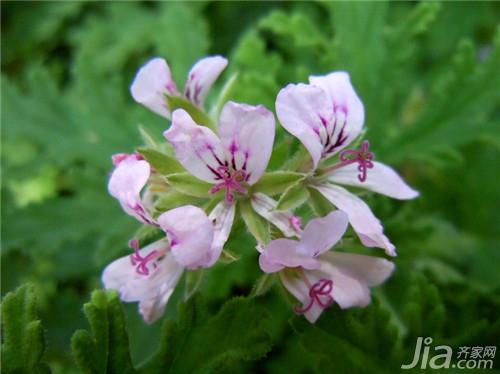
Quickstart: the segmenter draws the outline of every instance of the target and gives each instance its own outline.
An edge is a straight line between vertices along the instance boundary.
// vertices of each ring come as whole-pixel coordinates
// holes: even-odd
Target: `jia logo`
[[[492,369],[494,359],[496,352],[496,346],[472,346],[474,347],[465,346],[459,347],[456,357],[456,362],[452,363],[453,354],[453,350],[450,346],[444,345],[435,346],[432,355],[430,343],[434,340],[430,337],[418,337],[417,340],[413,359],[411,363],[401,365],[401,369],[411,369],[416,368],[421,358],[420,368],[425,369],[428,367],[432,369],[446,369],[450,368],[467,369]]]

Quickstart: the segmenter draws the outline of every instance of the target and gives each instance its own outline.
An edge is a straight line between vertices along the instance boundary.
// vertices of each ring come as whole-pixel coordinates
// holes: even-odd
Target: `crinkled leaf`
[[[2,343],[1,348],[2,368],[5,373],[50,373],[48,366],[42,362],[43,355],[45,350],[44,333],[41,322],[37,316],[37,309],[35,291],[34,285],[25,285],[9,293],[3,298],[2,305]]]

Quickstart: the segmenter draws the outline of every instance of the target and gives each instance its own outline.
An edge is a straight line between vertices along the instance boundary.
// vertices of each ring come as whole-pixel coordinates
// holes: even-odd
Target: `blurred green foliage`
[[[500,261],[498,170],[500,155],[500,40],[498,3],[228,2],[2,2],[2,296],[27,282],[32,283],[5,297],[2,306],[2,366],[5,372],[45,372],[48,365],[54,373],[135,371],[154,372],[164,364],[173,372],[215,371],[289,373],[336,372],[394,372],[412,359],[416,336],[431,336],[437,344],[480,346],[497,345],[500,334],[500,278],[497,273]],[[397,271],[390,281],[374,293],[375,302],[367,309],[343,311],[333,308],[314,326],[293,315],[278,286],[258,298],[229,300],[234,296],[249,295],[260,274],[254,240],[239,222],[226,247],[240,259],[229,264],[219,264],[204,274],[200,290],[205,301],[189,300],[177,317],[176,306],[185,291],[180,286],[167,309],[164,325],[145,326],[133,305],[120,306],[115,296],[96,291],[85,308],[93,334],[81,330],[74,335],[72,355],[69,341],[76,330],[88,327],[82,307],[99,284],[99,273],[109,261],[127,253],[126,242],[139,224],[124,214],[106,190],[111,153],[131,151],[142,144],[138,124],[159,141],[168,123],[132,101],[127,89],[138,67],[154,55],[167,57],[177,82],[183,82],[191,65],[202,56],[216,53],[230,57],[230,65],[222,80],[239,73],[231,99],[274,108],[276,94],[286,83],[306,80],[308,75],[346,69],[365,105],[367,134],[378,158],[397,167],[408,182],[422,192],[418,200],[402,203],[379,196],[366,198],[398,248]],[[288,161],[298,145],[279,129],[270,168],[275,169]],[[319,210],[324,201],[312,196]]]

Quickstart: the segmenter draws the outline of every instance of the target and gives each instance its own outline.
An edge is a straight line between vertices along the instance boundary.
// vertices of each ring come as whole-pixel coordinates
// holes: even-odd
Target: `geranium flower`
[[[224,206],[228,209],[233,205],[236,193],[244,195],[248,193],[248,187],[254,185],[264,174],[271,156],[275,133],[275,123],[274,116],[269,110],[262,106],[254,106],[232,102],[228,102],[222,109],[219,121],[218,135],[208,128],[197,124],[185,110],[179,108],[173,112],[172,125],[163,135],[174,148],[176,157],[186,170],[199,179],[213,185],[207,193],[216,193],[224,189],[225,193]],[[292,227],[287,213],[274,213],[270,210],[277,205],[273,199],[262,194],[254,194],[251,201],[252,205],[257,212],[270,220],[288,236],[295,234]],[[233,224],[227,219],[226,225]]]
[[[313,170],[317,170],[320,162],[339,154],[339,162],[315,174],[322,175],[322,180],[318,178],[309,186],[316,189],[335,206],[348,214],[349,221],[365,246],[384,248],[389,255],[395,256],[395,247],[383,233],[383,227],[364,201],[337,184],[363,188],[398,199],[411,199],[418,196],[418,192],[409,187],[395,171],[387,165],[373,160],[374,156],[369,150],[368,141],[363,142],[360,150],[346,149],[362,132],[364,120],[364,109],[361,101],[351,85],[349,75],[344,72],[334,72],[324,76],[309,76],[309,84],[290,84],[279,92],[276,102],[277,115],[284,128],[299,139],[311,155],[313,166]]]
[[[329,251],[342,237],[348,227],[348,217],[343,211],[337,210],[322,218],[312,219],[305,228],[299,241],[281,238],[272,241],[261,249],[259,263],[262,270],[267,273],[279,272],[279,276],[286,289],[303,304],[295,307],[295,312],[304,315],[313,324],[324,310],[336,302],[342,309],[358,306],[367,306],[371,300],[369,288],[380,284],[388,278],[394,269],[394,264],[386,259],[354,254]]]
[[[129,244],[136,253],[116,260],[106,267],[102,275],[102,281],[106,289],[114,289],[118,291],[122,300],[126,302],[139,302],[139,310],[146,322],[151,323],[160,317],[182,274],[185,269],[196,269],[202,267],[211,267],[221,253],[214,244],[214,227],[212,222],[200,208],[191,205],[187,205],[162,213],[157,219],[158,224],[167,236],[141,249],[137,240],[132,240]]]
[[[166,61],[162,58],[154,58],[141,67],[136,76],[130,88],[132,96],[135,101],[145,106],[154,112],[169,119],[171,118],[171,110],[168,105],[167,96],[182,96],[198,107],[202,108],[209,90],[228,63],[227,59],[220,56],[211,56],[199,60],[192,68],[189,72],[183,95],[181,95],[175,82],[173,81],[170,69]]]

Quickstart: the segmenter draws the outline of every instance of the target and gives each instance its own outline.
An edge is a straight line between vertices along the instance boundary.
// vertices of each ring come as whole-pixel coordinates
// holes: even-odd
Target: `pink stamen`
[[[310,287],[309,292],[309,303],[305,306],[301,307],[297,306],[294,307],[294,311],[298,314],[304,314],[308,312],[313,306],[316,301],[323,309],[329,308],[334,302],[334,298],[330,295],[333,289],[333,281],[328,279],[321,279]]]
[[[340,162],[326,169],[323,173],[329,173],[335,170],[354,163],[358,163],[359,164],[358,168],[359,172],[358,178],[361,182],[365,182],[367,177],[367,169],[374,167],[373,161],[374,157],[373,153],[369,151],[369,144],[368,140],[364,140],[359,150],[353,149],[349,149],[341,151],[339,155]]]
[[[361,145],[360,150],[344,150],[339,153],[339,158],[343,164],[342,166],[357,162],[359,164],[358,169],[360,173],[357,178],[362,182],[366,181],[368,167],[373,169],[374,165],[372,161],[374,157],[373,153],[369,151],[369,144],[368,140],[364,140]]]
[[[232,173],[227,166],[221,166],[216,169],[223,180],[223,181],[219,183],[212,187],[209,191],[211,193],[216,193],[222,189],[226,188],[226,193],[225,197],[227,202],[230,203],[234,202],[234,197],[233,190],[243,194],[247,193],[247,190],[240,184],[246,180],[246,173],[242,170],[238,170]]]
[[[130,256],[131,262],[133,266],[136,266],[136,271],[138,274],[147,276],[150,274],[150,270],[147,264],[164,255],[166,251],[164,250],[160,251],[154,250],[144,257],[141,256],[139,252],[140,248],[139,247],[139,240],[129,240],[129,247],[134,249],[135,253]],[[157,265],[156,263],[153,263],[153,268],[156,269]]]

